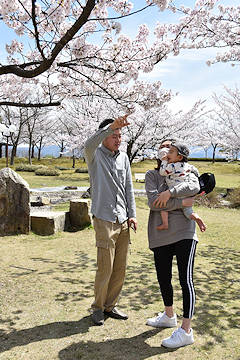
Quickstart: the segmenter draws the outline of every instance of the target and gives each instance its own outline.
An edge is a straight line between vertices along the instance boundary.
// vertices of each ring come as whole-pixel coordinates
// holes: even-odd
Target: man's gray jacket
[[[114,131],[109,126],[108,128],[100,129],[85,142],[84,151],[85,159],[87,163],[90,177],[90,185],[92,201],[91,213],[99,219],[114,222],[118,220],[120,224],[131,217],[136,217],[136,209],[132,182],[131,169],[127,155],[123,152],[118,151],[115,153],[106,148],[102,143],[105,138],[113,134]]]

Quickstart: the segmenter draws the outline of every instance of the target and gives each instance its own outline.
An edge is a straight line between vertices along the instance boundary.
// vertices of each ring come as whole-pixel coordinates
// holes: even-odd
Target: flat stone
[[[70,201],[70,214],[69,212],[70,218],[71,226],[78,228],[89,225],[92,223],[91,209],[91,200],[87,199],[75,199]]]
[[[31,230],[37,234],[40,235],[52,235],[60,231],[64,231],[65,230],[69,227],[70,223],[69,218],[69,212],[57,211],[50,211],[46,212],[36,211],[37,212],[33,212],[30,214],[31,220]]]
[[[38,196],[34,195],[36,196],[31,195],[30,198],[31,207],[32,206],[43,206],[50,205],[50,199],[46,197],[40,196]]]

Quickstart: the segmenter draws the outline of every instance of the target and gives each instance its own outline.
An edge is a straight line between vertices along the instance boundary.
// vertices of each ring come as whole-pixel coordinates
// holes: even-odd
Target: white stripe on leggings
[[[192,277],[193,265],[195,249],[196,249],[196,241],[193,241],[190,253],[187,270],[187,280],[189,291],[190,297],[189,316],[190,320],[193,316],[195,305],[195,294],[193,282]]]

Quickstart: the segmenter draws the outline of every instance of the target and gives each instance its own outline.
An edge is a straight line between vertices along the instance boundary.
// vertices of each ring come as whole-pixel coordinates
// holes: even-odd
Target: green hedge
[[[88,168],[77,168],[75,171],[75,173],[88,173]]]
[[[196,161],[207,162],[211,162],[214,160],[211,158],[188,158],[189,161]],[[220,159],[218,158],[213,161],[217,162],[229,162],[225,159]]]
[[[72,170],[72,167],[60,166],[55,166],[55,169],[62,170],[62,171],[67,170]]]
[[[59,176],[61,175],[61,171],[56,169],[53,169],[45,167],[40,167],[42,168],[37,169],[35,172],[36,175],[41,176]]]
[[[40,168],[45,167],[42,165],[35,165],[25,164],[21,164],[16,167],[16,171],[33,172],[34,172]]]

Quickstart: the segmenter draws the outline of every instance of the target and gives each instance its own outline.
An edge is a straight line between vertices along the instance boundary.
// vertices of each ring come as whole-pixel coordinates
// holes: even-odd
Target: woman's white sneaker
[[[170,327],[170,328],[178,326],[177,325],[177,318],[176,314],[171,318],[166,315],[165,310],[163,313],[159,313],[157,317],[155,318],[151,318],[147,320],[147,325],[155,327]]]
[[[193,331],[191,328],[189,334],[186,333],[185,330],[180,327],[178,329],[174,330],[171,336],[163,340],[162,343],[163,346],[169,348],[177,348],[188,345],[192,344],[194,341],[193,335]]]

